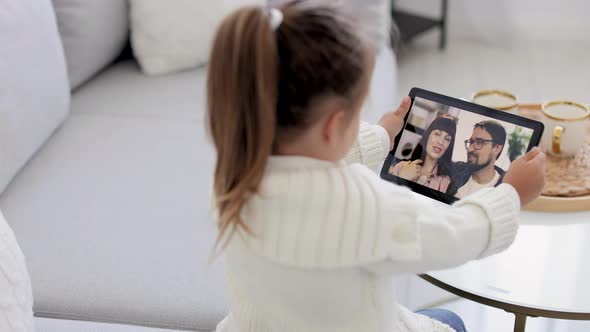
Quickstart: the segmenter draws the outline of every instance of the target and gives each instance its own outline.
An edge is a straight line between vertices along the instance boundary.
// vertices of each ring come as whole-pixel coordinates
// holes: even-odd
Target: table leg
[[[526,323],[527,316],[521,314],[515,313],[515,317],[514,332],[523,332],[525,331]]]

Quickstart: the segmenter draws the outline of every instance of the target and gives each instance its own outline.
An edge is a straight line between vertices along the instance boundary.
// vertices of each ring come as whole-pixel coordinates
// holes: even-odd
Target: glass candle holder
[[[518,107],[518,101],[517,97],[513,94],[509,92],[501,90],[483,90],[475,93],[472,97],[472,102],[488,107],[498,110],[516,114]]]

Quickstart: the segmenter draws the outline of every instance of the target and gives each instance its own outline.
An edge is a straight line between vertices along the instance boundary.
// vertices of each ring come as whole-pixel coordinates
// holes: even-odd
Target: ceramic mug
[[[550,101],[543,104],[542,109],[543,116],[541,120],[545,124],[545,129],[542,140],[542,147],[550,154],[557,157],[571,157],[575,156],[585,143],[587,132],[588,118],[590,118],[590,109],[586,106],[576,102],[559,100],[557,101]]]
[[[501,90],[483,90],[475,93],[472,97],[472,102],[478,104],[498,110],[516,114],[518,109],[518,101],[517,97],[513,94],[509,92]]]

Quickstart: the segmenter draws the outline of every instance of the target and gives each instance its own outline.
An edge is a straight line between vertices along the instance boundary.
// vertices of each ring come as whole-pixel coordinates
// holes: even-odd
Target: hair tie
[[[278,28],[281,24],[283,20],[283,14],[280,10],[275,8],[271,8],[269,12],[270,25],[273,30],[277,30]]]

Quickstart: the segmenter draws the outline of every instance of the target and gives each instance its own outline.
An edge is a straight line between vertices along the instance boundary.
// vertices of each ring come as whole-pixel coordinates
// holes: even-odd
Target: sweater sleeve
[[[485,257],[502,251],[511,245],[516,235],[520,208],[520,201],[517,193],[513,187],[507,184],[503,184],[495,188],[482,189],[451,206],[444,206],[430,199],[408,192],[415,196],[413,209],[415,212],[413,224],[411,220],[406,222],[406,227],[397,226],[393,231],[392,237],[400,237],[399,229],[412,230],[403,237],[409,245],[414,243],[415,258],[407,255],[408,259],[399,259],[400,256],[393,253],[388,257],[366,267],[369,271],[380,274],[387,274],[407,272],[412,273],[419,273],[433,270],[449,268],[460,265],[474,259]],[[394,197],[389,197],[389,201],[393,203]],[[411,239],[414,234],[415,238]]]
[[[379,125],[372,125],[362,121],[359,131],[359,135],[345,159],[348,164],[360,163],[365,165],[374,171],[379,171],[379,170],[389,151],[390,145],[390,140],[389,135],[385,129]]]

